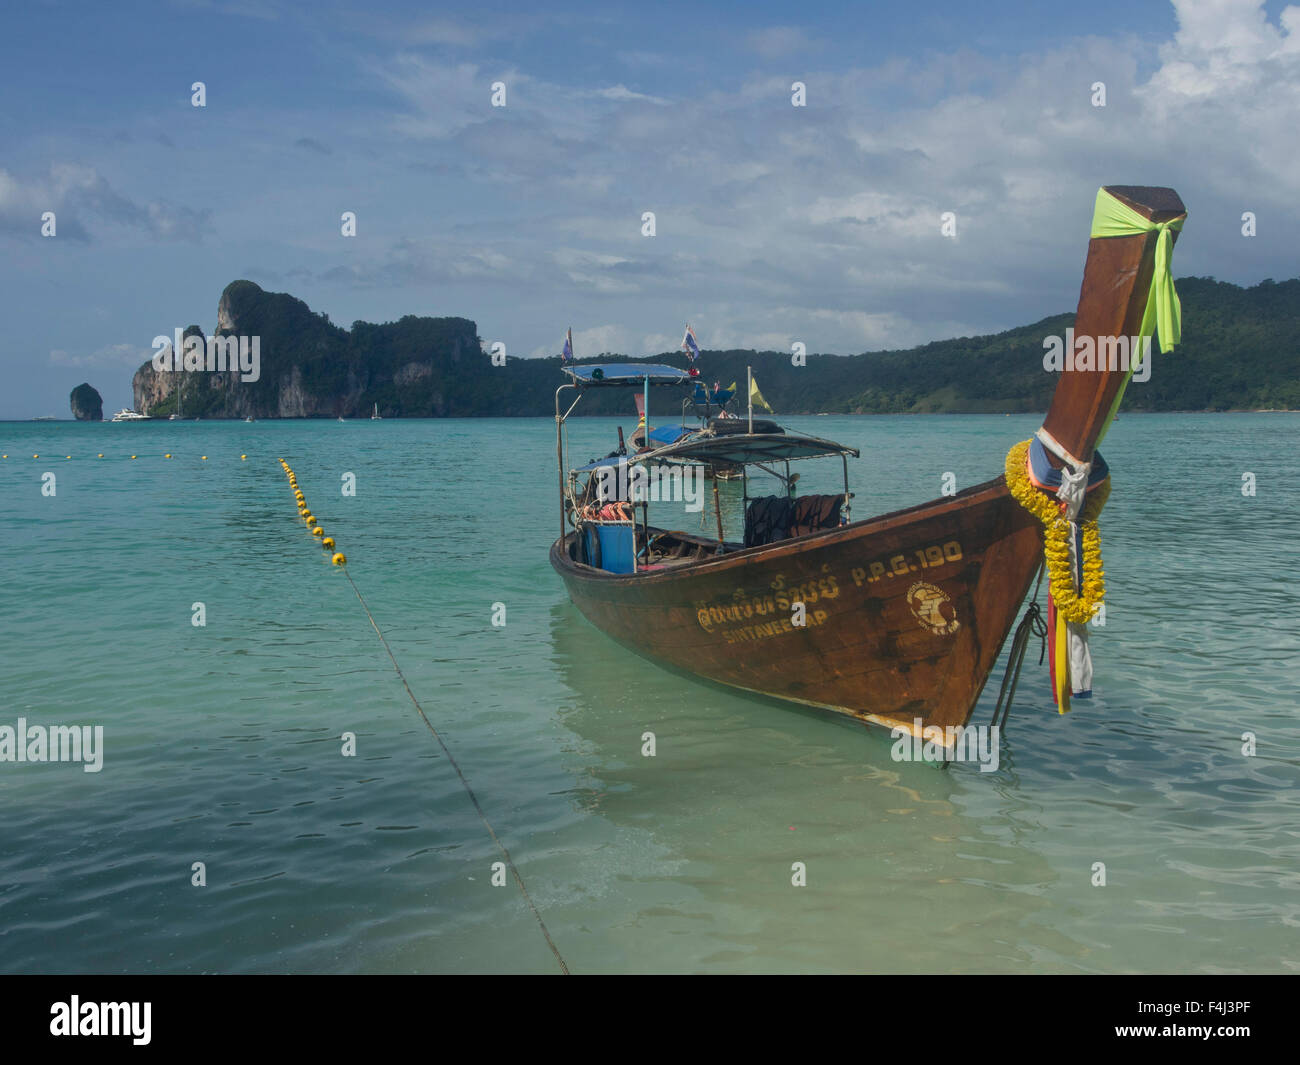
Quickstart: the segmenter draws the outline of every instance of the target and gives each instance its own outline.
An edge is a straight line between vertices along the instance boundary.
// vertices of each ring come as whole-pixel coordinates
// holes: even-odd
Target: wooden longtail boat
[[[560,470],[560,534],[549,555],[576,606],[595,626],[637,653],[670,667],[729,687],[830,710],[909,732],[966,725],[1043,560],[1044,525],[1012,493],[1003,475],[949,497],[864,520],[845,523],[851,499],[846,460],[857,451],[804,434],[731,434],[713,439],[696,437],[639,455],[612,455],[566,474],[563,425],[588,387],[658,388],[689,385],[688,375],[671,367],[628,364],[567,370],[572,380],[556,391],[557,454]],[[792,460],[838,456],[844,461],[845,490],[830,520],[811,530],[794,524],[785,536],[750,536],[750,545],[725,541],[719,511],[717,539],[649,526],[647,504],[603,501],[597,479],[630,467],[725,462],[771,469]],[[1100,191],[1074,328],[1075,344],[1103,351],[1102,340],[1150,335],[1156,297],[1176,303],[1167,261],[1186,209],[1173,189],[1112,186]],[[1132,371],[1128,366],[1076,368],[1071,351],[1038,438],[1052,467],[1077,483],[1087,481],[1097,442],[1104,434]],[[579,397],[561,414],[561,394],[573,388]],[[1166,350],[1179,338],[1161,335]]]

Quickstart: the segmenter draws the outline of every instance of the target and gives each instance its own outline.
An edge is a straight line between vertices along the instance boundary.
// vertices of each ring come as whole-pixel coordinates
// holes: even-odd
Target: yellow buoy
[[[169,459],[172,457],[170,453],[165,453],[164,458]]]
[[[322,540],[322,546],[326,549],[333,549],[335,545],[334,539],[330,537],[327,537]]]
[[[71,459],[71,455],[68,455],[64,457],[67,459]]]
[[[305,520],[306,520],[306,524],[310,527],[317,523],[317,519],[311,516],[307,516]]]
[[[34,459],[38,459],[39,457],[39,455],[38,454],[34,454],[33,457]]]
[[[136,459],[137,456],[133,454],[129,457],[133,460]]]
[[[346,564],[346,558],[344,554],[340,552],[333,555],[331,560],[333,565],[338,566],[342,566]]]
[[[241,454],[241,461],[245,461],[246,459],[246,454]]]
[[[103,457],[103,453],[98,453],[98,457],[102,458]]]
[[[312,535],[315,537],[323,537],[324,533],[324,529],[318,526],[312,530]]]
[[[201,460],[206,461],[207,457],[208,456],[205,455],[201,456]]]

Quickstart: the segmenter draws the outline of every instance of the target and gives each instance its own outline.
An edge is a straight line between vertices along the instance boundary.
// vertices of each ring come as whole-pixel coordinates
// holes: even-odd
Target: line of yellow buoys
[[[169,460],[175,457],[170,453],[164,453],[162,457]],[[239,456],[241,461],[247,461],[247,454],[242,454]],[[10,456],[6,453],[0,455],[0,459],[8,459]],[[135,454],[131,454],[129,458],[134,461],[139,457]],[[101,459],[105,457],[104,453],[97,453],[96,457]],[[32,459],[40,459],[40,454],[32,454]],[[207,461],[208,455],[201,455],[201,461]],[[69,460],[74,457],[71,455],[66,455],[64,460]]]
[[[284,459],[279,459],[281,465],[287,477],[295,497],[299,514],[312,534],[320,543],[322,548],[332,552],[331,563],[337,566],[345,566],[347,560],[343,553],[334,551],[336,541],[327,536],[315,517],[310,511],[306,503],[304,494],[298,486],[295,473]]]

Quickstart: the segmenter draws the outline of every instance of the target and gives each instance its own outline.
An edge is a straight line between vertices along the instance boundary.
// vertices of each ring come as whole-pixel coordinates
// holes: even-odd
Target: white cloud
[[[22,180],[0,169],[0,231],[36,237],[41,232],[41,215],[47,211],[54,211],[56,228],[55,239],[90,240],[84,219],[92,216],[104,224],[117,225],[142,231],[157,239],[198,241],[208,228],[210,212],[194,210],[160,200],[151,200],[142,205],[120,194],[93,168],[78,164],[56,163],[51,166],[47,177]]]
[[[680,97],[649,96],[625,85],[580,89],[564,79],[405,55],[381,72],[405,108],[397,126],[443,159],[455,158],[475,190],[451,221],[428,223],[427,252],[399,255],[394,279],[493,280],[501,293],[526,290],[578,320],[625,321],[622,332],[592,332],[591,343],[636,353],[688,308],[707,347],[767,347],[795,335],[813,351],[854,351],[992,331],[1072,308],[1078,291],[1093,195],[1103,183],[1174,185],[1193,215],[1174,267],[1180,272],[1211,273],[1224,258],[1243,254],[1233,228],[1199,223],[1269,206],[1291,219],[1300,185],[1300,8],[1292,6],[1270,23],[1259,0],[1175,0],[1178,31],[1153,54],[1149,41],[1123,36],[1067,40],[1051,51],[1002,56],[965,49],[849,70],[807,70],[811,106],[791,108],[788,77],[761,72],[737,84],[668,81]],[[817,44],[796,27],[771,27],[743,42],[771,57],[811,51]],[[488,307],[529,337],[517,349],[533,346],[534,324],[520,321],[520,301],[503,295]],[[508,84],[508,108],[489,107],[489,83],[499,78]],[[1260,277],[1290,269],[1262,259],[1269,244],[1252,244]],[[657,215],[657,237],[640,237],[640,215],[650,209]],[[377,256],[372,267],[350,266],[356,280],[394,267]],[[957,240],[940,235],[940,217],[949,210],[957,217]],[[1107,85],[1107,107],[1091,106],[1095,81]]]
[[[669,101],[665,99],[632,91],[621,83],[614,86],[597,90],[595,94],[605,99],[617,101],[636,101],[647,102],[662,106],[668,105]]]

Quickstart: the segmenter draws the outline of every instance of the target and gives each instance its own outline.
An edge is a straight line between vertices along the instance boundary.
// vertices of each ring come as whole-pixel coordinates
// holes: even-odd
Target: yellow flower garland
[[[1012,497],[1044,525],[1044,549],[1052,596],[1058,611],[1070,622],[1082,624],[1089,621],[1104,600],[1105,589],[1097,519],[1109,496],[1111,485],[1109,477],[1088,495],[1079,517],[1082,534],[1082,592],[1076,596],[1071,566],[1070,524],[1062,515],[1060,505],[1056,498],[1045,494],[1030,481],[1027,471],[1027,459],[1031,441],[1025,441],[1010,448],[1006,461],[1006,481]]]

